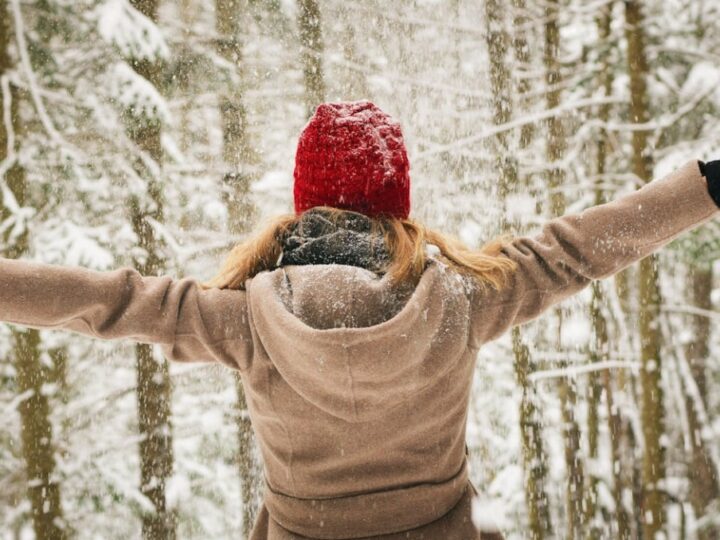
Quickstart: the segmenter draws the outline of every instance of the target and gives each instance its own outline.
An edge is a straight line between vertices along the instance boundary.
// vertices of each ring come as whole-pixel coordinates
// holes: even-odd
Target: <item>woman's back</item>
[[[258,275],[247,285],[248,305],[255,346],[252,363],[243,373],[250,412],[265,458],[268,487],[265,500],[273,516],[290,529],[314,538],[323,531],[333,538],[352,533],[359,537],[405,530],[439,518],[457,502],[466,487],[465,422],[475,352],[468,345],[469,302],[463,278],[432,258],[416,289],[396,314],[372,326],[327,328],[329,320],[377,321],[383,318],[391,291],[387,276],[379,277],[360,267],[336,264],[286,267]],[[358,319],[353,315],[360,310],[369,314]],[[326,500],[321,510],[319,499]]]

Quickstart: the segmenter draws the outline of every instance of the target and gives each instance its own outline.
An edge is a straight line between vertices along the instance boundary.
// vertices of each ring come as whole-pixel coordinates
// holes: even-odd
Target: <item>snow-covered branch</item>
[[[581,365],[570,366],[563,368],[539,371],[531,373],[528,377],[530,381],[535,382],[545,379],[574,377],[578,375],[610,369],[628,369],[638,372],[641,368],[640,362],[613,360],[606,360],[608,361],[597,362]]]
[[[508,132],[528,124],[533,124],[543,120],[561,115],[574,110],[605,104],[611,104],[624,103],[626,99],[610,96],[612,97],[605,97],[589,98],[566,103],[556,108],[542,111],[521,117],[510,122],[488,128],[475,135],[463,138],[444,145],[437,145],[428,150],[419,153],[413,156],[414,161],[423,160],[442,152],[451,151],[460,147],[476,143],[485,139],[495,136],[500,133]]]

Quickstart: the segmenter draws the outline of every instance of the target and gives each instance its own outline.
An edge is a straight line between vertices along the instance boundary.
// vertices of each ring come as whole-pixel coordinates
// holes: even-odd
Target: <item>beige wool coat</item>
[[[387,280],[359,267],[333,264],[287,266],[260,273],[246,282],[246,290],[201,290],[194,279],[144,276],[129,267],[107,272],[0,258],[0,321],[38,328],[64,329],[103,339],[125,339],[159,344],[169,360],[219,362],[240,372],[245,386],[250,415],[262,451],[266,484],[264,503],[250,539],[261,540],[374,538],[379,539],[480,539],[471,519],[471,498],[475,491],[468,477],[465,431],[472,376],[479,347],[514,326],[531,320],[596,279],[605,278],[663,247],[672,239],[720,215],[695,160],[615,201],[548,221],[536,235],[516,238],[504,253],[520,265],[509,286],[501,292],[480,289],[433,257],[415,290],[400,298],[389,289]]]

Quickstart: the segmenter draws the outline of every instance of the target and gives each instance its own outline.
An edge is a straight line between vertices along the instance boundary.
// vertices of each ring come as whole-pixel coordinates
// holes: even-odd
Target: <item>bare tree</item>
[[[138,418],[140,435],[141,491],[152,503],[155,511],[142,516],[142,536],[147,540],[174,539],[176,534],[175,516],[166,506],[166,484],[173,470],[172,432],[170,402],[171,387],[167,360],[154,358],[152,346],[146,344],[136,343]],[[146,179],[147,199],[133,194],[128,203],[134,232],[142,255],[134,258],[134,266],[142,275],[157,275],[165,271],[167,263],[164,253],[164,242],[157,235],[151,223],[163,221],[163,194],[161,170],[163,154],[161,140],[161,121],[143,112],[131,109],[125,112],[128,134],[141,153],[135,164],[138,175]],[[159,89],[162,65],[158,59],[130,58],[130,63],[135,72]],[[158,0],[130,0],[133,7],[151,20],[157,22]]]
[[[687,345],[685,354],[690,368],[692,380],[685,383],[686,388],[690,383],[696,385],[697,395],[687,387],[685,392],[689,431],[692,450],[689,467],[690,492],[689,497],[696,517],[711,517],[713,511],[712,504],[718,504],[720,497],[718,473],[703,433],[704,427],[701,417],[701,411],[707,410],[708,398],[706,370],[706,362],[710,355],[709,343],[710,335],[710,320],[705,314],[692,315],[693,339]],[[697,262],[690,269],[689,288],[693,305],[707,311],[712,310],[711,295],[713,276],[712,263],[702,260]],[[720,530],[711,525],[702,527],[698,532],[698,540],[719,540]]]
[[[306,113],[308,117],[312,115],[317,105],[325,101],[326,88],[323,72],[323,64],[322,59],[324,48],[321,23],[321,13],[317,0],[298,0],[299,16],[298,20],[301,48],[301,62],[304,75],[305,87],[305,99]]]
[[[537,540],[551,537],[552,529],[548,496],[546,490],[547,472],[547,461],[543,443],[540,413],[537,393],[529,378],[532,368],[529,348],[523,343],[520,327],[512,329],[514,364],[517,380],[522,389],[520,409],[520,423],[525,481],[525,497],[528,513],[531,539]],[[506,124],[512,117],[513,105],[512,97],[513,83],[506,61],[509,38],[505,26],[504,11],[499,0],[485,0],[486,38],[490,61],[490,84],[492,92],[491,105],[494,125]],[[510,134],[501,131],[492,141],[495,169],[499,177],[499,195],[504,204],[509,193],[519,190],[518,162],[510,149]],[[502,232],[509,232],[514,224],[508,221],[506,211],[501,226]],[[530,140],[522,139],[521,146],[527,146]]]
[[[30,503],[35,536],[40,540],[62,539],[66,537],[66,526],[63,519],[60,486],[57,474],[53,443],[53,428],[50,418],[51,405],[47,393],[43,392],[44,386],[53,381],[53,371],[41,363],[41,342],[38,330],[12,327],[11,331],[13,340],[11,354],[16,372],[17,394],[22,396],[18,408],[20,414],[22,449],[26,469],[27,493]],[[13,201],[6,201],[0,194],[0,224],[10,218],[13,206],[22,207],[32,204],[25,171],[12,153],[17,151],[18,137],[22,135],[23,124],[19,111],[19,93],[8,77],[14,65],[10,53],[11,35],[9,2],[1,2],[0,7],[0,111],[10,111],[9,123],[0,122],[0,169],[5,165],[4,179]],[[3,234],[3,257],[18,258],[28,253],[29,245],[29,233],[27,227],[23,227],[19,235],[11,235],[13,228],[5,228]]]
[[[564,429],[565,459],[567,479],[566,500],[566,537],[570,540],[583,537],[583,517],[584,471],[580,455],[580,444],[581,432],[575,416],[577,401],[577,390],[575,381],[561,376],[558,385]],[[546,106],[548,110],[556,109],[561,103],[561,79],[559,55],[560,51],[559,4],[558,0],[551,0],[545,3],[545,33],[544,56],[546,91]],[[554,115],[548,119],[547,129],[546,157],[549,164],[548,185],[550,192],[550,209],[553,217],[559,216],[565,213],[565,195],[561,188],[565,179],[565,172],[559,163],[565,152],[567,144],[562,116]],[[562,308],[558,307],[555,311],[558,323],[558,347],[561,347],[560,332],[563,318]],[[564,360],[559,367],[566,367]]]
[[[220,106],[223,134],[223,159],[228,169],[223,178],[226,189],[225,201],[228,211],[230,232],[234,235],[248,232],[256,211],[250,199],[250,185],[257,178],[256,169],[257,156],[249,143],[246,109],[243,102],[242,83],[233,85],[231,90],[220,95]],[[241,376],[236,372],[234,376],[237,399],[236,409],[238,433],[238,443],[237,457],[240,476],[243,508],[243,533],[247,536],[252,528],[258,508],[256,495],[260,488],[260,480],[254,454],[255,441]],[[248,9],[246,0],[216,0],[216,26],[219,37],[218,48],[221,55],[233,65],[242,79],[242,58],[241,23]]]
[[[512,3],[514,12],[513,25],[517,30],[513,33],[512,43],[516,62],[516,70],[520,76],[517,86],[518,99],[522,100],[526,100],[531,88],[531,83],[528,74],[531,68],[531,54],[530,43],[528,37],[528,31],[524,28],[529,24],[528,8],[526,0],[512,0]],[[535,132],[535,123],[525,123],[521,128],[520,140],[519,141],[520,149],[526,149],[530,144]]]
[[[622,420],[614,398],[614,382],[611,370],[607,369],[602,371],[602,377],[595,372],[591,373],[588,386],[589,391],[588,436],[589,457],[594,460],[598,459],[598,450],[600,434],[600,397],[604,390],[608,422],[612,479],[612,493],[615,510],[616,529],[613,533],[618,539],[630,540],[628,517],[624,507],[622,495],[624,487],[621,471],[621,458]],[[591,362],[600,362],[608,360],[610,351],[608,321],[603,311],[605,299],[599,282],[593,282],[592,287],[592,297],[590,313],[594,339],[591,348]],[[599,82],[606,97],[612,94],[613,75],[610,56],[613,46],[610,42],[613,3],[601,6],[597,19],[599,39]],[[609,134],[604,128],[599,134],[596,145],[596,164],[597,186],[595,190],[595,205],[606,202],[602,185],[608,166],[608,157],[610,153]],[[591,536],[597,539],[602,532],[592,525],[592,519],[599,519],[597,478],[589,478],[587,516]],[[604,124],[610,119],[610,104],[600,105],[598,117]]]
[[[639,262],[639,289],[640,311],[639,315],[642,369],[640,378],[642,390],[641,403],[641,418],[644,438],[643,473],[643,502],[642,509],[644,538],[654,538],[664,530],[665,518],[665,496],[661,486],[665,476],[665,458],[661,440],[664,430],[663,392],[661,382],[661,333],[659,321],[661,299],[660,293],[657,255],[652,255]],[[648,66],[645,45],[642,6],[641,0],[625,0],[626,35],[628,50],[628,69],[630,80],[630,111],[631,121],[638,124],[648,123],[649,117],[647,82]],[[633,157],[631,169],[641,183],[652,181],[653,169],[653,157],[648,145],[648,130],[635,129],[632,138]]]

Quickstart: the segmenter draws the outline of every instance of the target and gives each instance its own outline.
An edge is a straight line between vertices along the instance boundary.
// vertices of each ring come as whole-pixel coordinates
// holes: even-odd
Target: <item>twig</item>
[[[12,0],[11,4],[16,30],[16,39],[22,67],[28,80],[29,90],[34,104],[43,125],[48,134],[57,144],[64,146],[70,146],[62,137],[56,129],[50,118],[39,94],[37,81],[30,62],[25,35],[24,25],[20,8],[19,0]]]
[[[0,86],[2,90],[3,108],[3,121],[7,137],[6,156],[10,156],[14,153],[15,145],[15,135],[12,120],[12,94],[10,90],[9,78],[7,74],[3,74],[0,78]]]
[[[532,382],[544,379],[553,378],[565,377],[609,369],[627,368],[637,371],[642,366],[639,362],[608,360],[609,361],[595,362],[590,364],[542,371],[535,372],[529,375],[528,379]]]
[[[661,307],[661,311],[666,312],[673,312],[689,314],[707,317],[713,319],[720,319],[720,313],[715,311],[700,308],[688,305],[674,304],[676,305],[664,305]]]

